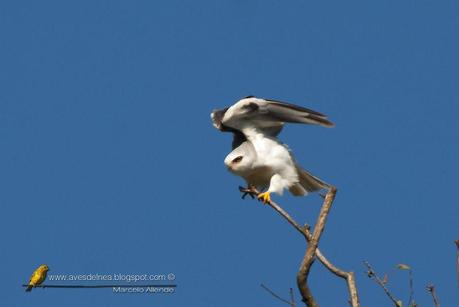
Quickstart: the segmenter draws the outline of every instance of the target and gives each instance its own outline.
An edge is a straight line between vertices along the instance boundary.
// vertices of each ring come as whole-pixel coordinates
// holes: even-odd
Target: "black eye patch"
[[[240,162],[243,158],[243,156],[239,156],[237,157],[231,161],[233,162],[231,163],[236,163]]]

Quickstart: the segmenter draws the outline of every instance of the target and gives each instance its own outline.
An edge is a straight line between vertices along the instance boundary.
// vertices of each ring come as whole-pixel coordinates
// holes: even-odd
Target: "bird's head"
[[[247,142],[245,142],[235,149],[229,154],[227,156],[224,161],[225,165],[227,166],[228,170],[236,174],[240,175],[246,173],[252,169],[254,161],[255,161],[254,156],[254,151],[251,144]]]
[[[39,270],[42,271],[46,272],[49,271],[49,267],[46,265],[40,265]]]

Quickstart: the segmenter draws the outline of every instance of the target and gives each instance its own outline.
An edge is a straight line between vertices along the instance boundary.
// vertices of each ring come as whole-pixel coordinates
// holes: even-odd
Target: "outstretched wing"
[[[282,129],[284,123],[296,123],[320,125],[327,127],[334,127],[333,123],[327,119],[327,116],[316,111],[299,106],[275,100],[270,100],[253,97],[249,97],[240,100],[234,105],[219,112],[217,117],[222,126],[242,131],[246,128],[255,128],[267,135],[272,136],[276,136]]]
[[[333,123],[327,119],[327,116],[316,111],[292,104],[279,101],[259,98],[249,96],[240,100],[231,107],[213,111],[211,115],[212,121],[214,126],[221,131],[234,133],[233,144],[233,149],[246,140],[247,136],[241,132],[246,128],[253,128],[267,136],[275,137],[280,133],[283,127],[284,123],[295,123],[321,125],[327,127],[334,127]]]

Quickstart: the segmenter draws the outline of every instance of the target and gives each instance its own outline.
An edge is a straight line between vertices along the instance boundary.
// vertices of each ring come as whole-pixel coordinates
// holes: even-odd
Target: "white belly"
[[[266,189],[269,186],[271,178],[274,174],[272,170],[268,167],[257,167],[251,172],[243,175],[243,176],[246,181],[248,185],[252,185],[256,187],[260,190]]]

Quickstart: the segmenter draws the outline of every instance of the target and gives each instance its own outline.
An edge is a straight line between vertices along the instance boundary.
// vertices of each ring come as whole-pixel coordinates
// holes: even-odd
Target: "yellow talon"
[[[263,204],[265,204],[271,201],[270,194],[270,192],[263,192],[265,193],[260,193],[257,198],[263,202]]]

